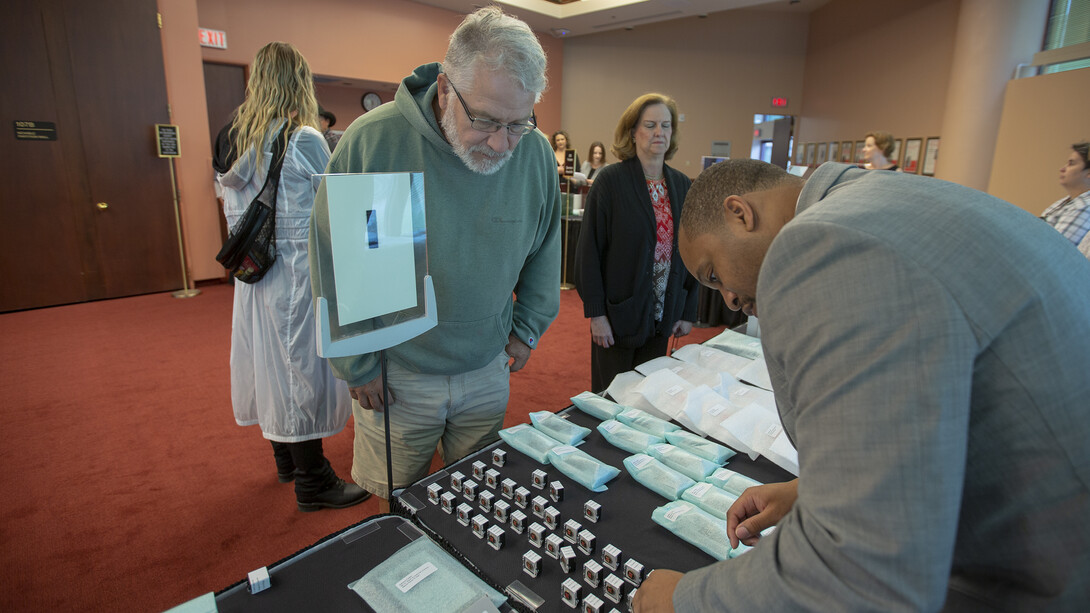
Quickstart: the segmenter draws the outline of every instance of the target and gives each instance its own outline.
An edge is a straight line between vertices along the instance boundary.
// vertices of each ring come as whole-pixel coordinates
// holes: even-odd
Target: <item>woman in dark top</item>
[[[606,158],[606,151],[604,145],[598,141],[594,141],[591,145],[588,151],[588,159],[584,161],[581,168],[581,172],[587,177],[586,182],[588,186],[593,185],[593,181],[599,171],[607,165]]]
[[[881,131],[867,132],[863,148],[863,159],[868,169],[898,171],[899,167],[895,162],[888,159],[893,155],[895,142],[893,137],[890,133]]]
[[[618,373],[629,371],[641,363],[666,354],[670,337],[688,335],[696,316],[698,284],[687,271],[678,252],[676,227],[691,180],[665,163],[677,151],[677,105],[671,98],[660,94],[644,94],[629,105],[617,125],[612,153],[621,161],[601,169],[588,195],[576,258],[577,287],[591,328],[592,391],[603,391]]]

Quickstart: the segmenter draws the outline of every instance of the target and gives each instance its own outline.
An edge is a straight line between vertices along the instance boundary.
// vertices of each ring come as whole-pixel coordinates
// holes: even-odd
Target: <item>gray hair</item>
[[[488,6],[469,14],[451,36],[447,52],[443,64],[443,71],[455,80],[462,91],[472,88],[467,79],[480,62],[489,70],[503,69],[509,72],[525,90],[534,94],[536,103],[547,87],[546,66],[546,55],[539,41],[527,24],[516,18],[505,14],[497,6]]]
[[[719,227],[724,221],[723,200],[732,195],[740,196],[750,192],[766,190],[789,184],[803,184],[802,179],[788,173],[782,168],[762,161],[749,159],[735,159],[717,163],[702,172],[692,184],[686,195],[682,213],[681,226],[689,237],[695,237]]]

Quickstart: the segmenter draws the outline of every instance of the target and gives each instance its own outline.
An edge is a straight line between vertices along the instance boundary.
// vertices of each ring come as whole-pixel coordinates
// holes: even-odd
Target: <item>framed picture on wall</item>
[[[817,145],[816,163],[819,165],[827,161],[827,143],[823,142]]]
[[[816,143],[806,143],[806,156],[805,161],[806,165],[813,166],[815,159]]]
[[[921,174],[928,176],[934,176],[938,156],[940,137],[928,137],[924,148],[923,159],[921,166]]]
[[[805,149],[805,143],[797,142],[794,145],[795,148],[794,153],[794,165],[802,165],[804,161]]]
[[[835,141],[829,143],[828,154],[827,161],[837,161],[839,158],[839,142]]]
[[[922,138],[910,138],[905,140],[904,159],[901,165],[903,171],[907,173],[918,173],[920,165],[920,157],[922,142]]]
[[[900,165],[901,153],[903,149],[902,145],[903,141],[899,139],[895,139],[893,145],[893,150],[892,154],[889,159],[895,164]]]
[[[843,163],[853,163],[853,141],[844,141],[841,143],[839,161]]]
[[[858,164],[862,164],[866,161],[863,158],[863,148],[866,141],[855,141],[855,162]]]

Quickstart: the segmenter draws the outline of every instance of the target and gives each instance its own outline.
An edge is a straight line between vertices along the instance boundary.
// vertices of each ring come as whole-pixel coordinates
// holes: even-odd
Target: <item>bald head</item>
[[[753,192],[791,186],[800,189],[803,184],[801,179],[789,174],[780,167],[757,160],[739,159],[720,162],[703,171],[693,183],[686,196],[680,225],[688,236],[694,237],[717,228],[724,223],[725,213],[722,202],[731,195],[741,196]]]

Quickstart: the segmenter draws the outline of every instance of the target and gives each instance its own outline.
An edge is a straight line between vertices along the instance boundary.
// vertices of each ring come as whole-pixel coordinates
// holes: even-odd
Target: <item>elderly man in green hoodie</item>
[[[437,445],[446,464],[497,441],[509,395],[509,374],[522,368],[559,310],[560,265],[559,194],[553,153],[546,136],[537,130],[533,108],[546,86],[544,50],[527,25],[492,6],[469,14],[452,36],[444,62],[422,65],[402,81],[393,101],[361,116],[347,129],[327,168],[329,173],[424,171],[428,241],[429,273],[433,278],[438,310],[438,326],[419,337],[387,350],[394,488],[404,487],[425,476]],[[383,428],[383,389],[377,353],[329,360],[336,375],[348,382],[354,401],[355,436],[352,478],[362,487],[388,501]],[[333,281],[320,278],[315,259],[316,248],[327,250],[329,237],[315,229],[327,226],[328,210],[324,187],[317,193],[310,233],[312,281],[315,297]]]

